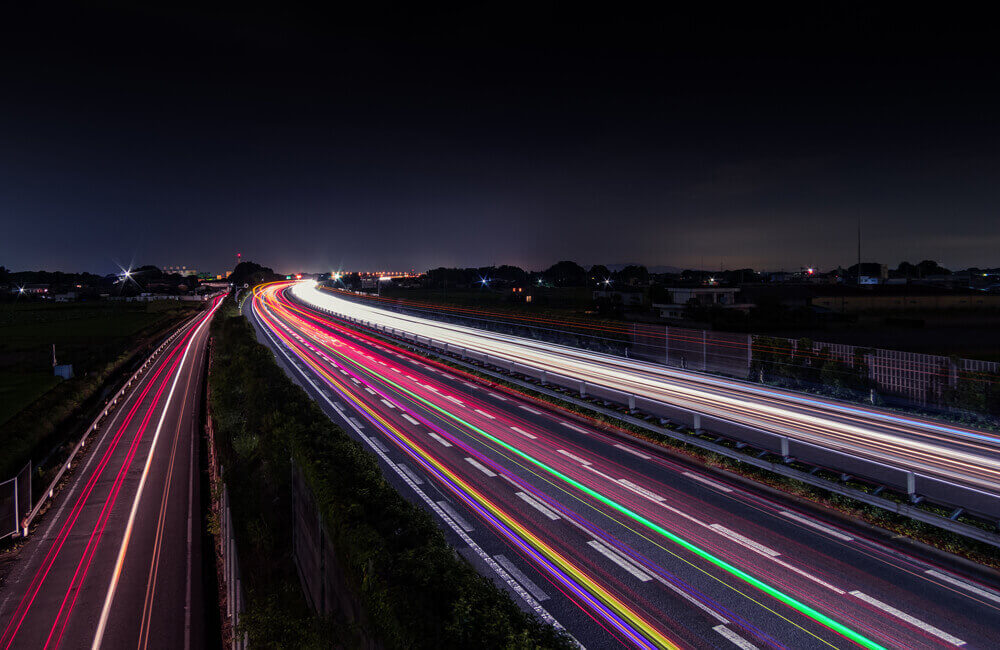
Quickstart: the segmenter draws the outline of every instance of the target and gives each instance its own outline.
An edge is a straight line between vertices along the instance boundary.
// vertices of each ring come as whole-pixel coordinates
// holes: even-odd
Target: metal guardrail
[[[167,345],[175,339],[199,315],[196,315],[166,338],[160,344],[146,359],[143,363],[121,387],[115,395],[106,403],[104,408],[96,417],[73,448],[69,456],[63,463],[43,494],[28,514],[20,521],[20,533],[21,537],[28,537],[30,526],[39,513],[43,505],[54,496],[59,483],[88,439],[91,433],[99,429],[101,422],[113,411],[119,400],[123,399],[130,388],[140,377]]]
[[[458,357],[462,365],[564,400],[597,413],[625,421],[655,433],[855,500],[1000,548],[1000,535],[955,520],[964,510],[991,518],[1000,518],[1000,496],[791,439],[784,436],[705,416],[695,411],[616,391],[521,364],[356,318],[343,316],[330,310],[319,308],[329,314],[433,352]],[[689,435],[663,427],[658,427],[640,418],[596,406],[587,401],[543,388],[547,383],[580,392],[580,397],[592,396],[690,427],[697,435]],[[846,480],[856,476],[876,485],[885,485],[908,495],[911,503],[901,503],[879,496],[880,491],[869,493],[846,485]],[[796,460],[808,465],[810,454],[818,456],[814,466],[839,470],[844,483],[835,483],[788,465]],[[718,443],[726,439],[782,456],[782,463],[765,460],[766,452],[754,457]],[[956,509],[950,517],[942,517],[915,506],[924,499]],[[474,366],[474,361],[538,381],[540,385],[527,383]],[[842,467],[836,468],[825,465],[834,458],[841,463],[846,457],[855,463],[850,475]],[[698,436],[708,430],[719,436],[716,441],[707,441]]]

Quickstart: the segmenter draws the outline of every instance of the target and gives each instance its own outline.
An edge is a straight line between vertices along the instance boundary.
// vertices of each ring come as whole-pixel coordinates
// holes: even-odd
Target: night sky
[[[0,263],[12,269],[112,271],[115,261],[190,266],[215,272],[231,267],[235,252],[280,270],[400,269],[511,263],[536,270],[564,258],[587,264],[638,263],[679,267],[793,269],[854,263],[857,220],[862,219],[865,260],[891,264],[930,258],[953,268],[1000,265],[1000,88],[993,23],[984,16],[901,13],[842,3],[805,13],[736,13],[720,5],[684,13],[646,13],[607,3],[604,12],[582,11],[573,3],[513,2],[424,12],[371,2],[345,13],[280,3],[269,9],[210,10],[173,3],[109,3],[89,7],[53,5],[4,13],[0,24]]]

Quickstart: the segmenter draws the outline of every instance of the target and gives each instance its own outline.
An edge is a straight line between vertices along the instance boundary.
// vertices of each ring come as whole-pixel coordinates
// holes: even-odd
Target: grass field
[[[75,376],[80,377],[97,371],[126,351],[136,337],[195,309],[196,305],[167,301],[149,303],[113,303],[107,302],[55,303],[29,302],[0,304],[0,424],[7,421],[22,409],[52,389],[60,380],[52,376],[52,347],[55,343],[58,363],[73,364]]]
[[[47,392],[61,380],[49,372],[0,372],[0,424],[4,423],[24,406],[32,402]]]

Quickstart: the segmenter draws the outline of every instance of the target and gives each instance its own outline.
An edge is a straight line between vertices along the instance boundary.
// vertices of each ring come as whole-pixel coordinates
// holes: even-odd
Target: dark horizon
[[[319,13],[300,7],[234,13],[164,4],[137,8],[111,1],[100,8],[16,9],[7,22],[0,76],[8,97],[0,110],[6,129],[0,163],[1,226],[8,239],[0,263],[11,269],[115,270],[115,261],[190,266],[216,272],[232,268],[235,252],[279,270],[511,265],[537,269],[561,260],[688,268],[823,269],[856,262],[857,221],[862,223],[864,260],[890,264],[932,259],[949,268],[1000,266],[996,206],[1000,197],[999,79],[987,21],[849,5],[769,15],[746,9],[722,18],[686,11],[610,15],[564,10],[555,4],[436,9],[431,16],[408,8]]]

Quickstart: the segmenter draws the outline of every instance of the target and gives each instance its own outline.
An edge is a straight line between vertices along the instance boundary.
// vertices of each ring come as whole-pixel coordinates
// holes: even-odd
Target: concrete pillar
[[[669,365],[669,326],[665,326],[665,346],[664,361],[664,365]]]
[[[702,330],[703,348],[703,370],[707,372],[707,334],[706,330]]]

